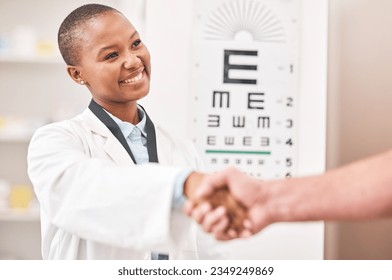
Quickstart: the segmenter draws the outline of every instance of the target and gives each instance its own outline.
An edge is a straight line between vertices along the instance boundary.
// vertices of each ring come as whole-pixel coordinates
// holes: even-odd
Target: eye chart
[[[296,174],[298,148],[298,119],[299,77],[300,1],[292,0],[230,0],[212,1],[194,1],[193,50],[191,67],[192,99],[192,137],[209,170],[219,170],[228,166],[234,166],[257,178],[276,178],[291,177]]]

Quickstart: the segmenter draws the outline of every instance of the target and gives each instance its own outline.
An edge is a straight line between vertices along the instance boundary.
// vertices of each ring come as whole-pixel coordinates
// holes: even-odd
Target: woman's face
[[[105,104],[112,106],[121,103],[135,102],[148,94],[149,90],[151,69],[150,60],[150,55],[146,47],[141,41],[139,35],[131,23],[122,14],[115,12],[107,12],[90,21],[83,30],[83,38],[81,44],[81,54],[80,65],[76,67],[79,69],[79,75],[92,94],[96,102],[105,108]]]

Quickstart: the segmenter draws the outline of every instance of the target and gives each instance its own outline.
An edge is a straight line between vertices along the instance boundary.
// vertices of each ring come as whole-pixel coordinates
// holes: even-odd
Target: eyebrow
[[[100,49],[98,52],[97,56],[100,56],[102,52],[103,52],[108,49],[115,47],[117,45],[108,45],[110,46],[106,46]],[[131,39],[136,35],[139,33],[135,30],[132,34],[129,39]]]

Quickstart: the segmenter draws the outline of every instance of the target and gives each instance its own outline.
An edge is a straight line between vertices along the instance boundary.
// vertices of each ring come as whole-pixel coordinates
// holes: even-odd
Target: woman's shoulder
[[[53,122],[44,125],[36,130],[32,138],[36,138],[40,136],[47,135],[51,135],[53,136],[57,134],[67,135],[71,135],[77,132],[81,126],[82,126],[85,121],[87,117],[86,111],[83,112],[69,119]]]

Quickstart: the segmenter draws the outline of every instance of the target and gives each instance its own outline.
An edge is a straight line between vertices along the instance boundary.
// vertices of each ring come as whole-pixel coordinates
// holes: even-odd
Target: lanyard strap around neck
[[[105,110],[92,99],[89,105],[89,108],[96,116],[111,132],[115,136],[125,149],[131,158],[134,163],[137,164],[131,150],[121,130],[112,118],[107,114]],[[156,141],[156,136],[155,129],[154,125],[149,117],[143,107],[139,105],[143,110],[145,114],[146,120],[147,144],[147,149],[149,158],[149,162],[158,162],[157,148]]]

